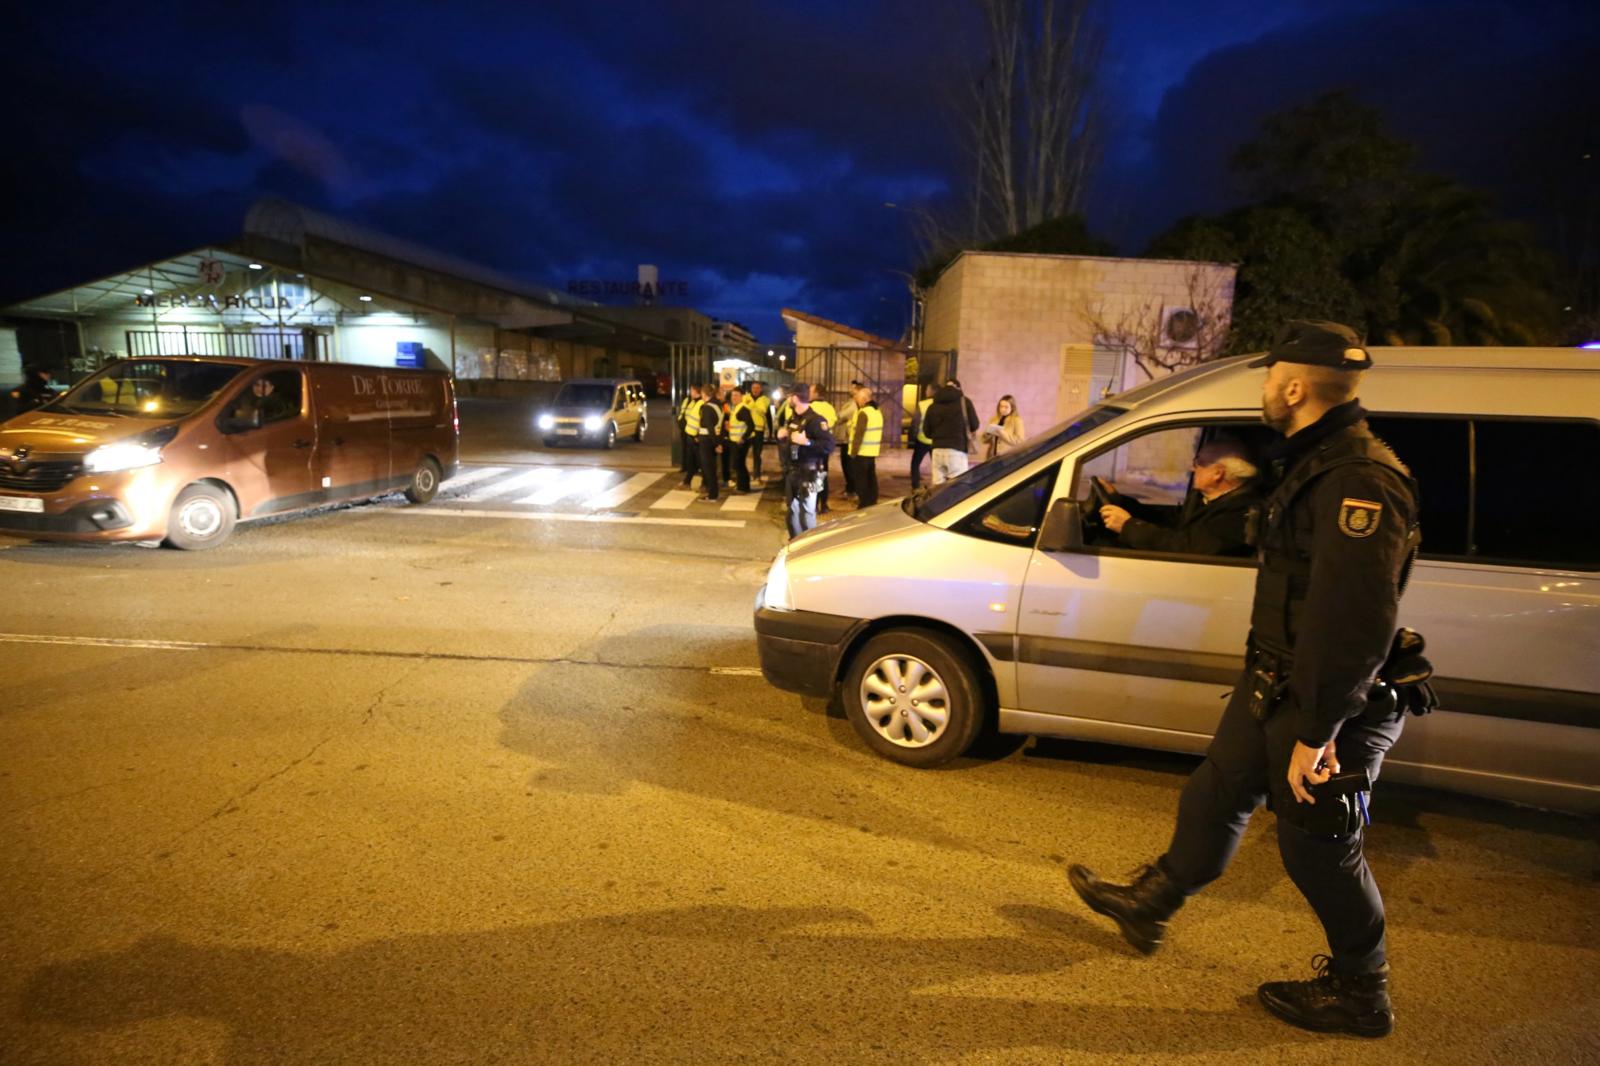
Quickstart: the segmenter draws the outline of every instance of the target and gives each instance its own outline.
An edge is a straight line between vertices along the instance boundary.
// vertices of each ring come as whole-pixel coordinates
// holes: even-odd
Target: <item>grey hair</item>
[[[1257,476],[1259,472],[1257,467],[1245,459],[1235,455],[1225,455],[1214,461],[1221,466],[1229,479],[1239,481],[1247,481]]]

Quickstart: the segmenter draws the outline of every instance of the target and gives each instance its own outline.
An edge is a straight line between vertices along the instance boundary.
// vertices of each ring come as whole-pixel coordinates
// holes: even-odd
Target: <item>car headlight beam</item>
[[[104,445],[94,449],[85,457],[84,464],[86,471],[92,473],[109,473],[148,467],[162,462],[161,448],[157,446],[123,442]]]
[[[549,414],[540,414],[536,421],[537,428],[541,430],[549,430],[554,428],[554,417]]]
[[[602,416],[595,415],[584,418],[583,426],[586,431],[593,432],[598,432],[604,424],[604,419]]]

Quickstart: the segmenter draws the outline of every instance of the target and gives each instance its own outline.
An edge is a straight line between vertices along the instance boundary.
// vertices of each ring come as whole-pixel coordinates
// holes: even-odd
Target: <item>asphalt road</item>
[[[1595,823],[1396,787],[1381,788],[1369,850],[1389,903],[1398,1031],[1378,1044],[1316,1037],[1281,1025],[1254,1005],[1256,983],[1307,972],[1320,932],[1279,866],[1268,816],[1258,817],[1231,872],[1179,914],[1169,946],[1151,960],[1137,956],[1065,889],[1068,860],[1121,872],[1161,850],[1189,760],[1087,745],[1042,743],[935,772],[906,771],[869,756],[827,707],[773,691],[758,677],[749,620],[752,597],[781,538],[770,496],[741,513],[702,503],[654,507],[672,488],[654,485],[598,509],[593,500],[666,463],[651,444],[565,496],[544,479],[482,496],[482,487],[550,463],[587,466],[593,457],[516,449],[514,434],[467,431],[477,470],[504,466],[421,513],[392,501],[244,528],[214,553],[0,544],[0,1063],[870,1062],[1600,1062],[1600,849]]]

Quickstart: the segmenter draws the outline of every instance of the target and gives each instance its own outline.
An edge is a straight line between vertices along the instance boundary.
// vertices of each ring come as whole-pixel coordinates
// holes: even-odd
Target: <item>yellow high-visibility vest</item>
[[[686,419],[686,431],[692,436],[710,436],[716,434],[721,423],[721,411],[718,405],[713,402],[702,401],[691,408]],[[706,407],[710,407],[714,413],[708,424],[702,424],[702,416]]]
[[[838,416],[836,411],[830,403],[818,400],[810,405],[826,422],[830,429],[834,428],[837,422]]]
[[[924,445],[931,446],[933,442],[931,437],[927,436],[925,429],[925,421],[928,409],[933,403],[932,398],[926,398],[919,401],[917,406],[918,414],[918,424],[916,440]]]
[[[686,395],[680,403],[679,409],[677,413],[677,419],[681,422],[686,422],[693,406],[697,403],[692,396]]]
[[[860,457],[875,457],[880,454],[884,421],[882,413],[879,409],[869,406],[858,409],[858,418],[865,416],[866,424],[859,448],[853,448],[851,454]],[[850,437],[854,439],[853,429]]]
[[[746,401],[750,406],[755,428],[763,433],[767,429],[771,404],[771,398],[764,394],[763,395]]]
[[[749,407],[749,400],[742,400],[740,404],[730,412],[728,420],[728,437],[731,443],[738,444],[743,441],[748,427],[746,422],[738,417],[738,412]]]

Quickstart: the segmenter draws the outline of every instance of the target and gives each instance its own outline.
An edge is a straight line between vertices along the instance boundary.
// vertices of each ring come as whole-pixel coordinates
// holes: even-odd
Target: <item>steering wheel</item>
[[[1110,535],[1101,516],[1101,508],[1111,504],[1111,494],[1105,482],[1097,476],[1090,476],[1088,499],[1083,514],[1085,541],[1090,542]]]

